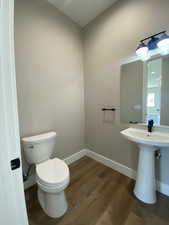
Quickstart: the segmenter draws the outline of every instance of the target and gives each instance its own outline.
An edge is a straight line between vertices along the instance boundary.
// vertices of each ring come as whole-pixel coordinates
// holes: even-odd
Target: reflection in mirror
[[[146,105],[142,107],[145,107],[145,113],[142,115],[145,115],[145,118],[143,118],[144,122],[146,122],[147,124],[148,120],[154,119],[153,120],[156,125],[160,125],[160,115],[161,109],[160,111],[161,105],[161,59],[156,59],[148,62],[147,63],[146,67],[147,73],[145,73],[147,76],[147,80],[145,76],[145,78],[147,82],[145,82],[146,86],[146,88],[143,93],[146,93]]]
[[[120,103],[120,115],[122,123],[147,123],[150,118],[154,120],[155,125],[169,125],[169,56],[152,59],[146,62],[138,61],[122,65],[121,68],[121,77],[120,88],[121,92]]]

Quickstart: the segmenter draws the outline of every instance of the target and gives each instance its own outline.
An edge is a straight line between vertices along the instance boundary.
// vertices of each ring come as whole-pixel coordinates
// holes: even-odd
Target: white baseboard
[[[90,150],[86,150],[86,155],[91,158],[115,170],[124,175],[126,175],[126,176],[131,178],[134,179],[136,178],[136,171],[132,170],[134,169],[128,168],[128,167],[123,165],[108,158],[103,156],[103,155],[96,153]]]
[[[78,160],[81,158],[83,158],[86,154],[87,150],[85,149],[84,149],[80,151],[76,153],[75,153],[72,155],[64,159],[65,163],[68,165],[69,165]]]
[[[92,151],[88,149],[84,149],[80,151],[64,159],[64,160],[68,166],[69,165],[85,156],[87,156],[105,165],[106,166],[111,168],[128,177],[132,179],[136,179],[136,171],[130,168],[108,158],[102,155]],[[157,181],[157,190],[162,193],[168,196],[169,196],[169,185],[161,182]],[[35,178],[33,175],[32,178],[23,184],[26,190],[28,188],[35,184]]]

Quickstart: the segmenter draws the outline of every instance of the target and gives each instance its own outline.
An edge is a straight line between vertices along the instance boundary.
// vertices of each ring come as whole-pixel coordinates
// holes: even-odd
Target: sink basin
[[[133,128],[129,128],[127,129],[122,131],[121,134],[129,140],[138,144],[142,144],[151,146],[160,147],[169,147],[169,135],[168,133],[160,132],[153,132],[148,135],[148,134],[147,130]]]
[[[150,134],[145,130],[143,129],[129,128],[120,132],[127,139],[137,144],[139,148],[139,158],[138,165],[136,182],[135,186],[134,191],[135,196],[142,201],[149,204],[152,204],[156,202],[156,189],[155,168],[155,159],[154,152],[158,149],[166,147],[169,147],[169,134],[164,132],[159,132],[155,131]]]

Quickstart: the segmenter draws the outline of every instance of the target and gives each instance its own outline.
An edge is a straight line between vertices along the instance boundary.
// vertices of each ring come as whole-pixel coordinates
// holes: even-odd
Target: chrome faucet
[[[154,126],[154,121],[153,120],[149,120],[148,123],[148,132],[151,133],[152,132],[153,124]]]

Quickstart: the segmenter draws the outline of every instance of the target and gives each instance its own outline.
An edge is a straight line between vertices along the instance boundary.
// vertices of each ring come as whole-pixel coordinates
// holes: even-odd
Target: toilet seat
[[[42,188],[42,190],[49,192],[58,192],[62,189],[66,188],[69,182],[69,177],[70,177],[69,173],[69,169],[65,162],[64,161],[57,158],[53,158],[55,159],[50,159],[46,161],[36,165],[36,177],[38,185]]]

